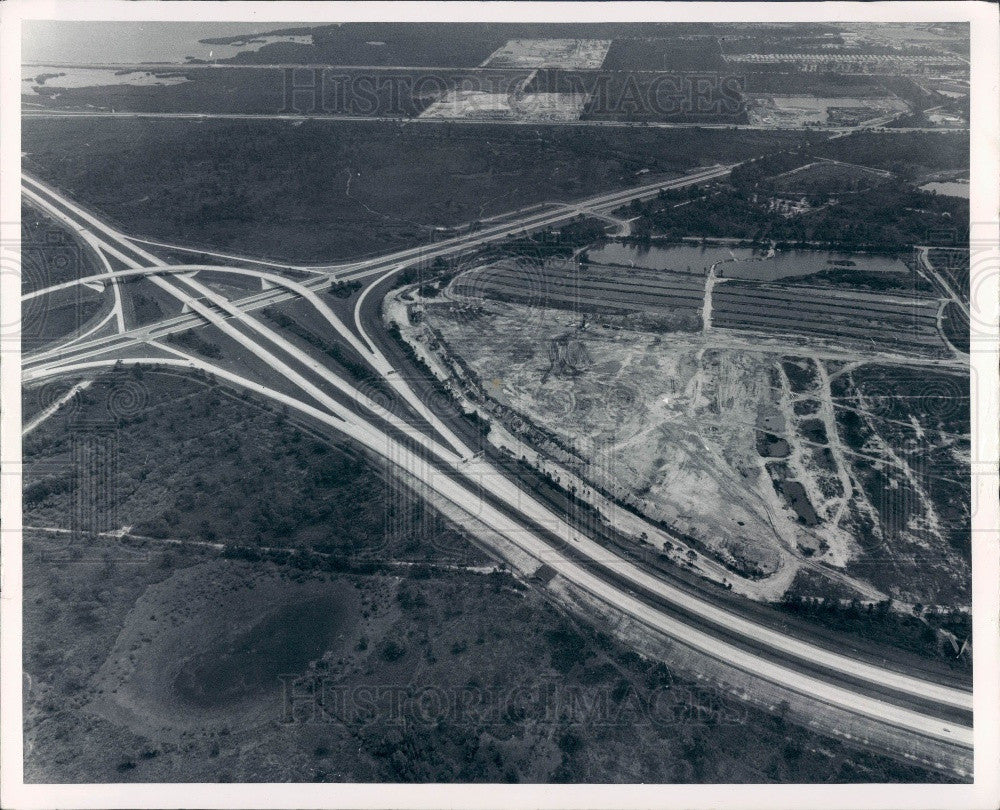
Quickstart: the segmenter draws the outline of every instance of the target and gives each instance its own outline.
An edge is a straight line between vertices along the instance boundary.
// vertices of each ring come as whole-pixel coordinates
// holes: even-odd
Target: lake
[[[159,62],[181,64],[189,57],[205,60],[229,58],[242,51],[259,49],[264,42],[232,45],[202,44],[199,39],[240,36],[309,25],[287,22],[162,22],[24,21],[22,38],[22,63],[73,64],[86,64]],[[268,41],[302,41],[292,37],[270,37]]]
[[[849,254],[818,250],[786,250],[768,258],[765,251],[715,245],[638,245],[616,241],[611,241],[587,251],[591,262],[705,274],[714,262],[722,262],[717,269],[717,274],[723,277],[765,281],[796,276],[803,276],[841,267],[867,272],[908,273],[905,265],[899,258],[869,254]]]
[[[963,182],[931,182],[919,187],[922,191],[932,191],[942,195],[969,199],[970,194],[968,181]]]

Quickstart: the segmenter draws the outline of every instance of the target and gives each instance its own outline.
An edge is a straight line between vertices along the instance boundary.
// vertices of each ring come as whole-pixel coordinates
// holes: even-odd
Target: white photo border
[[[445,808],[533,808],[678,806],[688,808],[843,808],[995,808],[1000,802],[1000,716],[997,685],[1000,672],[1000,542],[997,469],[1000,386],[997,349],[1000,267],[989,266],[974,279],[986,308],[980,320],[980,345],[971,352],[973,433],[973,577],[975,782],[964,785],[511,785],[451,784],[24,784],[21,676],[21,404],[19,340],[20,292],[19,263],[6,263],[0,273],[0,462],[0,755],[0,806],[12,808]],[[997,6],[989,2],[878,2],[212,2],[127,2],[123,0],[11,0],[0,5],[0,245],[20,240],[20,32],[22,19],[165,21],[206,20],[270,23],[379,22],[772,22],[971,22],[971,238],[974,244],[1000,245],[997,219],[1000,208],[1000,89],[1000,41]]]

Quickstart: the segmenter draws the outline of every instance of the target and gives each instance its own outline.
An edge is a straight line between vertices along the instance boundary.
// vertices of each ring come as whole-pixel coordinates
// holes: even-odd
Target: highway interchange
[[[366,260],[334,265],[306,267],[217,255],[225,264],[172,264],[87,211],[60,192],[26,175],[21,183],[25,201],[67,225],[100,256],[105,272],[25,294],[24,305],[39,306],[45,296],[83,284],[112,290],[113,310],[89,333],[22,357],[24,385],[57,378],[80,378],[120,364],[172,367],[211,374],[221,383],[250,392],[355,441],[468,514],[469,518],[508,545],[493,549],[501,558],[510,547],[550,567],[567,583],[606,610],[672,640],[714,664],[711,672],[737,672],[760,685],[764,703],[786,694],[816,708],[814,726],[879,747],[922,747],[924,761],[958,773],[971,773],[972,693],[957,683],[938,682],[933,675],[902,672],[847,649],[834,649],[760,621],[700,592],[656,575],[610,549],[597,530],[587,531],[505,468],[495,453],[484,450],[469,422],[441,407],[428,380],[422,378],[381,325],[381,300],[403,270],[439,259],[452,260],[509,237],[565,223],[584,211],[604,215],[635,199],[648,199],[665,190],[724,178],[732,166],[717,166],[671,180],[648,183],[625,191],[594,196],[574,204],[526,209],[440,242]],[[309,304],[335,338],[384,382],[381,391],[364,384],[255,313],[296,298]],[[138,277],[178,302],[178,312],[151,324],[129,327],[122,316],[120,282]],[[163,339],[204,325],[255,358],[253,368],[209,361]],[[230,299],[204,280],[231,277],[251,280],[261,291]],[[361,290],[349,301],[350,316],[321,293],[340,282],[361,282]],[[857,721],[844,733],[844,717]]]

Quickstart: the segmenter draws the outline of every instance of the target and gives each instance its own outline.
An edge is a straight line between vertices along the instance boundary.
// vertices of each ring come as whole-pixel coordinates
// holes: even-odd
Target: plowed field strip
[[[849,302],[835,302],[810,299],[779,299],[753,295],[734,295],[729,291],[717,290],[713,297],[713,309],[722,309],[752,306],[760,311],[777,310],[782,312],[843,314],[854,317],[871,317],[906,318],[936,322],[938,302],[933,302],[933,306],[920,305],[904,306],[893,304],[882,304],[877,306],[856,304]]]
[[[789,333],[815,333],[854,337],[925,347],[944,348],[939,335],[936,331],[914,333],[910,330],[887,326],[883,329],[873,328],[871,324],[867,326],[837,323],[828,321],[811,321],[778,316],[764,316],[749,314],[727,313],[713,321],[716,328],[743,329],[764,329]]]
[[[611,308],[638,311],[662,311],[666,309],[696,311],[701,302],[697,299],[666,295],[654,296],[633,296],[612,292],[602,293],[598,296],[583,296],[575,288],[567,288],[561,291],[553,289],[543,292],[497,286],[486,289],[482,287],[469,291],[479,295],[486,294],[496,299],[532,303],[538,305],[549,304],[556,308],[567,308],[564,304],[570,304],[572,308],[582,307],[592,309]],[[464,293],[462,289],[458,287],[457,292]]]
[[[886,308],[890,307],[915,308],[936,308],[938,304],[937,299],[925,297],[908,297],[867,293],[859,291],[839,292],[806,287],[791,289],[769,285],[747,284],[728,280],[719,290],[719,295],[733,295],[785,302],[797,302],[801,301],[824,302],[832,306],[843,306],[848,305],[860,308]]]

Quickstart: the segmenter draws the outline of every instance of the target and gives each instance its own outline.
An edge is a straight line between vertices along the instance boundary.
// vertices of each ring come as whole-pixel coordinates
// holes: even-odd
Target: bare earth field
[[[766,284],[718,280],[710,306],[696,296],[705,276],[590,265],[579,268],[562,260],[537,267],[502,262],[460,274],[442,295],[412,306],[407,338],[425,346],[513,435],[527,422],[549,438],[545,452],[592,485],[673,532],[727,567],[745,592],[771,599],[788,587],[800,569],[818,573],[845,594],[873,602],[889,597],[905,603],[964,605],[968,599],[968,487],[960,484],[969,432],[958,416],[967,406],[967,374],[956,368],[947,374],[903,369],[905,379],[922,379],[945,400],[881,389],[892,403],[872,402],[848,387],[854,376],[892,367],[834,360],[851,357],[851,318],[865,320],[868,345],[899,356],[945,357],[945,345],[932,325],[938,302],[851,292],[864,306],[845,309],[843,293],[815,288]],[[757,288],[775,291],[784,320],[776,329],[788,337],[754,338],[744,330],[768,331],[768,304],[752,298]],[[941,557],[930,573],[918,571],[913,558],[916,548]],[[937,513],[954,498],[947,522]],[[889,476],[881,490],[871,475]],[[926,308],[931,326],[919,327]],[[642,541],[664,546],[649,533]],[[617,288],[605,289],[617,275]]]
[[[611,45],[611,40],[567,39],[515,39],[509,41],[489,57],[483,65],[490,67],[521,67],[544,68],[586,69],[596,69],[600,68]]]
[[[562,93],[501,94],[469,90],[452,90],[429,106],[419,117],[438,119],[509,120],[546,122],[578,120],[587,101],[587,96]]]
[[[905,111],[908,107],[900,99],[888,96],[876,97],[852,97],[848,96],[827,98],[810,95],[780,96],[780,95],[755,97],[750,99],[750,122],[759,125],[791,127],[829,123],[830,110],[841,108],[866,111],[860,115],[862,120],[892,113]]]

